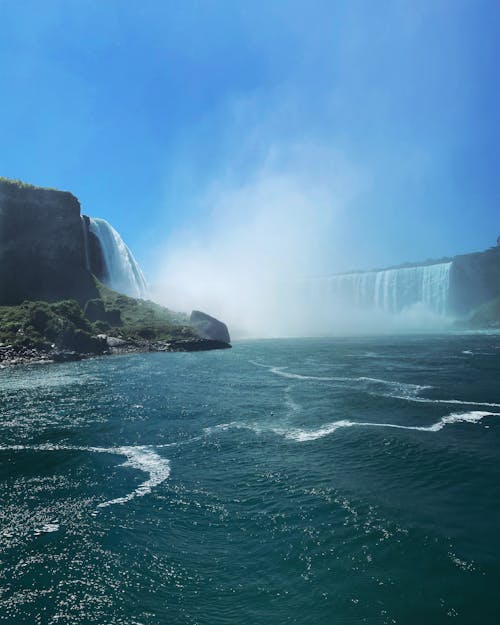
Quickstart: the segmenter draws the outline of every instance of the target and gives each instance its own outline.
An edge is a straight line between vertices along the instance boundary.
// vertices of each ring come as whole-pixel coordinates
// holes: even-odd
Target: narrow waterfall
[[[397,314],[416,305],[421,305],[434,314],[445,316],[449,312],[448,307],[451,262],[374,271],[340,274],[312,280],[312,295],[315,302],[328,306],[330,304],[366,311],[377,310],[392,314]]]
[[[140,268],[132,253],[119,234],[107,221],[97,218],[90,218],[90,230],[99,239],[105,266],[105,275],[102,280],[109,287],[119,292],[133,297],[144,298],[147,293],[147,284]]]

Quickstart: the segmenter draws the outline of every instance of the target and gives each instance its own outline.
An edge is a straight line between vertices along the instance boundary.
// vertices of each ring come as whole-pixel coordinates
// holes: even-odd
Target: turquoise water
[[[498,623],[500,577],[500,336],[444,336],[244,342],[227,351],[185,354],[151,354],[103,358],[76,363],[0,370],[0,624],[161,624],[236,625],[383,623]]]

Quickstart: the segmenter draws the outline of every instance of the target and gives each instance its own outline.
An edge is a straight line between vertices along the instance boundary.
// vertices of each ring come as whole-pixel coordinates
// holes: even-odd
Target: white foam
[[[204,428],[205,435],[211,435],[218,432],[222,432],[227,431],[233,429],[242,429],[251,430],[258,434],[262,433],[264,429],[256,424],[245,424],[247,423],[233,421],[233,422],[224,423],[209,427]]]
[[[51,533],[55,532],[59,530],[60,526],[58,523],[47,523],[42,526],[42,527],[34,529],[34,534],[37,536],[44,533]]]
[[[363,376],[355,378],[343,378],[347,380],[358,381],[363,381],[387,385],[414,389],[418,391],[433,388],[429,385],[422,385],[416,384],[376,378]]]
[[[385,385],[398,390],[395,392],[407,392],[403,395],[393,394],[391,393],[379,396],[420,403],[428,403],[458,405],[483,407],[496,408],[500,408],[500,403],[488,402],[478,402],[454,399],[436,399],[421,397],[417,396],[421,391],[431,389],[431,385],[422,385],[370,377],[366,376],[350,377],[329,377],[302,375],[286,371],[286,367],[278,367],[271,365],[264,365],[261,363],[250,361],[253,364],[267,369],[273,374],[288,378],[304,380],[351,382],[357,383],[362,382]]]
[[[285,403],[288,408],[292,413],[296,413],[301,411],[302,407],[299,403],[295,401],[291,395],[292,388],[293,387],[289,386],[285,389]]]
[[[159,449],[171,447],[175,447],[183,445],[185,445],[198,441],[202,438],[202,434],[197,436],[191,437],[191,438],[168,443],[163,443],[154,445],[154,449]]]
[[[109,453],[116,453],[126,456],[127,459],[121,466],[134,468],[148,474],[149,478],[143,482],[133,491],[124,496],[109,500],[98,504],[98,508],[103,508],[118,504],[123,504],[136,497],[141,497],[147,494],[151,493],[152,489],[168,479],[170,472],[170,464],[169,460],[161,457],[149,447],[143,446],[125,446],[120,448],[104,449],[97,448],[94,450]]]
[[[304,442],[318,439],[331,434],[340,428],[353,427],[374,427],[391,428],[407,430],[413,430],[425,432],[437,432],[443,429],[446,425],[463,422],[472,423],[479,423],[484,417],[491,416],[500,416],[500,414],[480,411],[473,411],[465,413],[453,413],[443,417],[437,422],[428,426],[409,426],[387,423],[357,422],[346,420],[341,420],[327,424],[315,430],[306,430],[296,429],[287,431],[284,437],[300,442]]]
[[[285,432],[285,438],[297,441],[298,442],[303,442],[315,440],[331,434],[338,429],[343,428],[352,427],[360,424],[347,420],[338,420],[340,421],[333,422],[315,430],[309,430],[293,429]]]
[[[38,445],[16,445],[0,446],[0,451],[82,451],[98,453],[102,453],[125,456],[126,460],[120,466],[133,468],[146,473],[149,477],[131,492],[124,496],[112,499],[98,504],[97,508],[104,508],[116,504],[123,504],[135,498],[151,493],[152,489],[168,479],[170,472],[170,464],[169,460],[160,456],[152,446],[126,446],[106,448],[102,447],[68,446],[47,443]]]
[[[248,362],[256,366],[268,369],[272,368],[272,365],[266,365],[253,360],[249,360]]]
[[[464,413],[452,413],[443,417],[437,422],[427,426],[405,425],[388,423],[358,422],[345,419],[332,422],[313,430],[294,428],[283,428],[263,425],[255,423],[233,422],[225,423],[204,429],[207,435],[232,429],[241,429],[250,430],[259,435],[265,433],[272,433],[297,442],[306,442],[316,440],[330,435],[341,428],[362,427],[369,427],[388,428],[426,432],[437,432],[441,430],[447,425],[463,422],[470,423],[479,423],[484,417],[493,416],[500,416],[500,413],[496,413],[481,411],[473,411]]]
[[[295,379],[309,380],[332,381],[339,378],[332,377],[312,376],[293,373],[286,371],[287,367],[283,366],[266,365],[252,360],[249,360],[250,363],[256,366],[266,369],[273,374],[288,378]]]
[[[343,376],[320,376],[299,374],[287,371],[287,367],[283,366],[266,365],[250,360],[250,363],[268,370],[269,372],[279,376],[291,379],[319,381],[328,381],[348,383],[353,383],[366,382],[376,384],[382,384],[388,386],[395,387],[399,389],[405,389],[409,391],[418,392],[432,387],[428,385],[420,385],[411,383],[407,383],[394,380],[389,380],[364,376],[349,377]]]
[[[455,405],[483,406],[489,407],[500,408],[500,403],[484,402],[476,402],[453,399],[445,400],[447,399],[434,399],[410,396],[388,395],[384,395],[393,399],[398,399],[406,401],[410,401],[420,403],[454,404]]]
[[[346,378],[340,378],[325,376],[315,376],[298,374],[286,371],[286,367],[273,367],[269,369],[271,373],[287,378],[294,379],[306,380],[329,381],[334,381],[348,379]]]

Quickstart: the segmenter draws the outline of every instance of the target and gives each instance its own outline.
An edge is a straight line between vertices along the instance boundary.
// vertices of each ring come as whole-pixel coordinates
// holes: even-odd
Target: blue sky
[[[500,4],[494,0],[281,1],[190,0],[170,1],[0,0],[0,138],[0,175],[73,191],[88,214],[105,218],[117,228],[151,275],[164,246],[213,236],[227,225],[226,238],[244,229],[271,178],[272,196],[283,190],[282,205],[298,193],[310,203],[291,201],[289,218],[281,205],[277,219],[258,219],[281,235],[280,223],[303,211],[297,223],[318,222],[308,233],[312,250],[317,232],[323,252],[312,269],[319,272],[376,267],[482,249],[492,244],[500,232],[500,71]]]

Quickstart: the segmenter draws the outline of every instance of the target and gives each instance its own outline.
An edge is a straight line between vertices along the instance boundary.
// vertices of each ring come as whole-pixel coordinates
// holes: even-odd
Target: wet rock
[[[215,318],[201,311],[193,310],[190,317],[190,324],[193,326],[200,337],[205,339],[222,342],[228,344],[230,343],[230,337],[227,325]]]
[[[129,341],[116,337],[108,336],[107,335],[106,340],[108,347],[113,348],[123,347],[127,345]]]
[[[68,362],[81,360],[83,357],[83,355],[77,352],[73,351],[56,351],[51,354],[51,359],[55,362]]]

